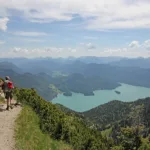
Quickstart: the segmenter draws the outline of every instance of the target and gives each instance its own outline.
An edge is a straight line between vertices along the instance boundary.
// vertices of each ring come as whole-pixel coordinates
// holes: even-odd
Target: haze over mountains
[[[135,67],[146,68],[150,68],[150,58],[144,58],[140,57],[136,58],[116,57],[102,57],[88,56],[84,56],[86,57],[82,57],[74,58],[76,57],[60,58],[49,58],[51,57],[43,58],[35,58],[31,59],[25,58],[0,58],[0,62],[9,62],[15,64],[17,67],[22,68],[24,72],[33,72],[38,73],[43,71],[52,70],[59,69],[65,64],[71,64],[74,62],[81,62],[87,64],[91,63],[102,64],[108,64],[116,66],[127,67]]]
[[[121,85],[118,83],[124,83],[133,85],[146,87],[150,87],[149,76],[150,78],[150,71],[149,67],[150,62],[150,58],[145,58],[147,59],[141,58],[131,59],[116,57],[107,57],[103,58],[99,57],[86,57],[74,58],[69,58],[39,58],[35,59],[17,58],[12,58],[10,59],[6,58],[0,59],[0,75],[3,77],[7,75],[11,76],[15,83],[20,87],[30,88],[31,87],[37,89],[40,95],[42,95],[45,99],[50,100],[58,95],[58,91],[65,93],[65,95],[71,96],[71,92],[82,93],[85,95],[94,95],[93,91],[101,89],[113,89]],[[134,63],[138,61],[140,63]],[[50,86],[51,83],[54,86]]]

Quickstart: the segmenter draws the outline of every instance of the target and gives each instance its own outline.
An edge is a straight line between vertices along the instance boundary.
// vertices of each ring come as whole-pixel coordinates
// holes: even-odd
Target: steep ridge
[[[150,98],[146,98],[144,99],[140,99],[136,101],[132,102],[123,102],[115,100],[99,106],[83,113],[83,115],[91,120],[92,120],[97,124],[102,125],[100,126],[105,126],[109,124],[112,124],[119,121],[121,122],[125,121],[128,126],[131,126],[136,123],[139,124],[144,124],[145,126],[150,128],[150,118],[147,116],[150,116]]]

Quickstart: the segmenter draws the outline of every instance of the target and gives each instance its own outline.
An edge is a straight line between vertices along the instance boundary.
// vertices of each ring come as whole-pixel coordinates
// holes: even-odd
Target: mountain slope
[[[1,69],[0,72],[1,77],[5,78],[5,76],[9,75],[11,79],[16,87],[29,88],[35,88],[39,94],[47,100],[52,100],[57,94],[58,93],[49,87],[50,83],[52,83],[52,82],[54,79],[50,76],[44,73],[39,73],[41,74],[34,75],[30,73],[26,73],[20,74],[15,72],[11,70],[5,70]]]
[[[103,105],[101,105],[88,111],[82,113],[78,113],[67,108],[61,105],[57,105],[58,109],[59,108],[67,114],[78,117],[90,127],[101,131],[102,136],[106,137],[108,139],[112,146],[111,150],[150,150],[150,143],[149,145],[150,139],[150,98],[145,98],[147,99],[140,99],[134,102],[130,102],[112,101]]]
[[[128,102],[114,101],[109,102],[103,105],[101,105],[88,111],[84,112],[83,111],[83,115],[97,124],[104,127],[108,125],[109,125],[120,122],[121,126],[131,126],[143,124],[146,128],[150,128],[150,117],[147,116],[150,116],[150,98],[145,98],[147,99],[140,99],[136,101],[132,102]]]
[[[0,70],[7,70],[5,71],[10,70],[11,70],[17,73],[22,73],[22,69],[21,69],[12,63],[8,62],[0,62]]]
[[[126,67],[135,67],[146,68],[150,68],[150,58],[137,58],[131,59],[127,58],[129,59],[125,58],[118,61],[112,62],[110,64],[115,66]]]
[[[99,149],[108,150],[109,145],[109,141],[107,141],[107,139],[102,137],[100,132],[96,130],[93,130],[87,127],[85,123],[79,118],[68,115],[65,114],[54,105],[51,103],[44,100],[39,96],[36,93],[33,89],[21,89],[16,91],[16,93],[18,100],[24,104],[29,105],[36,112],[40,119],[40,126],[42,131],[50,135],[54,138],[58,140],[62,140],[71,145],[72,145],[75,150],[83,150],[85,149],[90,150]]]
[[[51,138],[50,137],[48,134],[42,132],[39,125],[40,123],[39,117],[29,106],[25,106],[18,117],[16,121],[16,133],[15,137],[16,141],[16,146],[18,150],[72,150],[71,146],[70,146],[66,144],[61,141],[58,141]],[[31,144],[28,144],[29,143]]]

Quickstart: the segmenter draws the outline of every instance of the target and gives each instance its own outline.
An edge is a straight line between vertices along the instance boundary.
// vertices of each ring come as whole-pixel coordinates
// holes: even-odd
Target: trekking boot
[[[13,107],[14,106],[10,105],[10,108],[13,109]]]
[[[6,110],[9,110],[9,106],[7,106]]]

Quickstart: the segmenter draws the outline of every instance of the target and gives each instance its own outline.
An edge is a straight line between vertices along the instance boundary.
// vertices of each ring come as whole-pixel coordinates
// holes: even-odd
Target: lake
[[[94,91],[95,96],[84,96],[83,94],[73,93],[71,97],[67,97],[62,94],[58,95],[55,99],[52,100],[52,103],[56,104],[57,103],[61,104],[73,110],[80,112],[86,111],[93,108],[97,106],[108,102],[112,100],[119,100],[123,101],[128,102],[136,100],[140,98],[143,98],[150,97],[150,88],[147,88],[138,86],[134,86],[126,84],[121,83],[121,86],[117,87],[116,89],[110,90],[102,90]],[[114,91],[120,91],[121,93],[122,94],[118,94]]]

